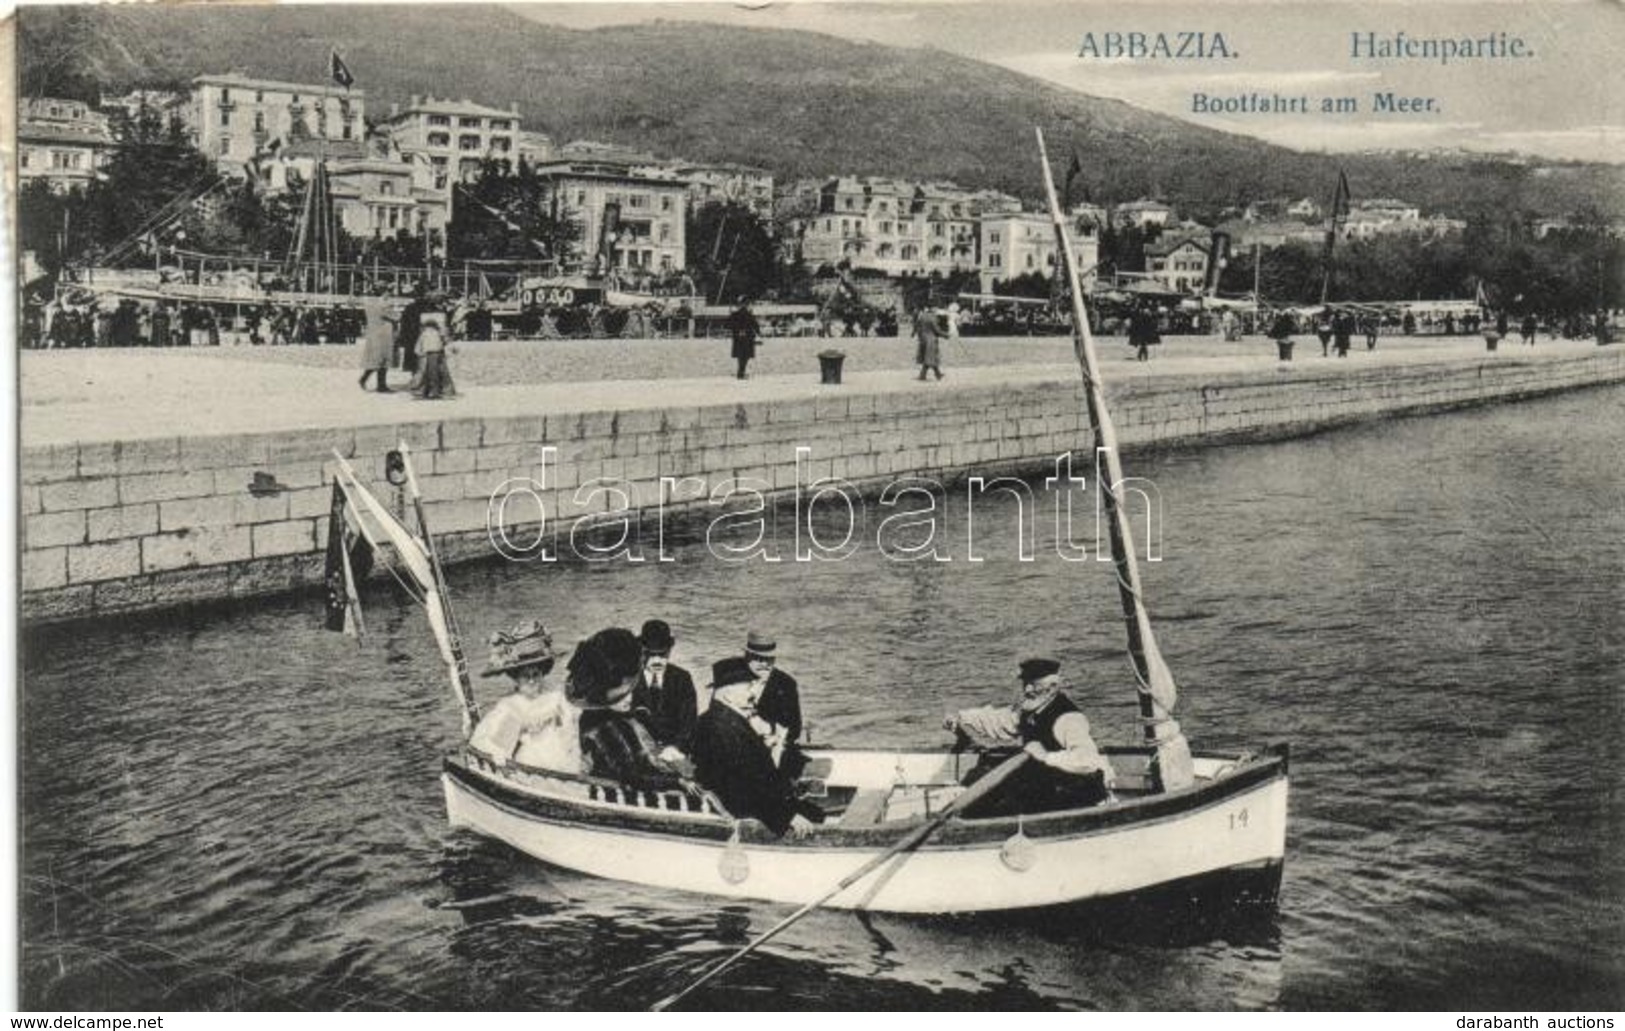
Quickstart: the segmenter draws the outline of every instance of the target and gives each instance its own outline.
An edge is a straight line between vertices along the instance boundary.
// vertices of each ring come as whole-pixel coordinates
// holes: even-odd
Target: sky
[[[519,14],[576,29],[657,19],[715,21],[738,25],[804,30],[898,46],[931,48],[976,58],[1086,93],[1120,99],[1151,111],[1309,151],[1458,148],[1493,152],[1516,151],[1556,158],[1625,162],[1625,4],[1612,0],[1569,0],[1537,3],[1392,0],[1351,4],[1248,0],[1199,4],[1128,0],[1072,0],[1066,3],[989,0],[867,2],[673,3],[589,3],[516,5]],[[1531,57],[1470,60],[1356,58],[1351,52],[1355,33],[1389,41],[1400,31],[1413,39],[1479,39],[1492,35],[1521,39]],[[1079,56],[1087,37],[1103,52],[1110,33],[1164,34],[1176,46],[1182,33],[1221,34],[1231,57],[1216,59],[1143,59]],[[1226,99],[1253,94],[1305,99],[1307,113],[1197,113],[1197,94]],[[1430,101],[1414,112],[1374,111],[1378,93]],[[1320,111],[1322,99],[1349,98],[1357,110],[1333,114]]]

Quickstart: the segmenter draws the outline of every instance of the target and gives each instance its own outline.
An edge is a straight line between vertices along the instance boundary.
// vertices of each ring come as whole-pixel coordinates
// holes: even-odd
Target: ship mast
[[[1055,230],[1060,261],[1070,286],[1075,350],[1081,368],[1101,479],[1097,486],[1107,520],[1112,557],[1117,577],[1130,657],[1137,683],[1139,711],[1145,739],[1152,749],[1151,779],[1156,790],[1167,791],[1189,786],[1194,777],[1189,745],[1171,712],[1177,700],[1177,686],[1159,652],[1144,603],[1132,536],[1122,495],[1123,473],[1113,424],[1109,415],[1070,235],[1058,200],[1042,131],[1035,129],[1049,208]]]

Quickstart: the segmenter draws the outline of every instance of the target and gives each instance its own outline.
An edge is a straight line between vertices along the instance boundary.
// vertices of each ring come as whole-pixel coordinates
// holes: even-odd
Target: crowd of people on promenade
[[[779,667],[775,637],[752,629],[740,653],[713,662],[703,693],[690,672],[672,660],[677,638],[668,622],[650,618],[636,635],[629,628],[608,627],[583,639],[569,656],[562,685],[548,680],[559,657],[544,623],[533,619],[491,636],[491,657],[482,677],[507,676],[513,688],[486,711],[468,737],[467,748],[504,773],[540,771],[589,776],[641,794],[683,794],[700,806],[708,795],[735,819],[755,818],[776,835],[806,836],[827,814],[817,802],[819,781],[830,769],[803,750],[807,730],[798,681]],[[1012,811],[1039,812],[1099,804],[1109,799],[1116,779],[1110,762],[1094,742],[1089,722],[1066,695],[1058,661],[1039,657],[1021,662],[1013,702],[962,710],[946,718],[944,727],[993,750],[966,778],[971,784],[1003,760],[997,749],[1024,748],[1033,759],[1022,776],[982,803],[988,816],[1002,806]]]

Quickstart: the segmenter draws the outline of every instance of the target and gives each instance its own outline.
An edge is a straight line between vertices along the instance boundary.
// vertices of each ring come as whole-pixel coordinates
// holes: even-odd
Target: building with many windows
[[[249,173],[249,164],[266,152],[275,140],[290,143],[304,139],[341,142],[360,142],[366,135],[364,91],[328,85],[296,84],[230,74],[199,76],[193,80],[192,97],[185,114],[198,150],[215,160],[222,173],[241,176]]]
[[[392,103],[389,117],[382,126],[399,152],[409,160],[424,162],[429,169],[433,188],[449,194],[453,182],[470,180],[487,157],[517,163],[524,136],[516,103],[503,110],[468,101],[413,95],[405,107]]]
[[[352,236],[362,240],[394,237],[401,230],[420,235],[425,229],[444,230],[450,215],[445,191],[433,189],[427,165],[404,158],[386,137],[374,137],[364,141],[320,142],[305,140],[282,147],[253,165],[267,194],[303,188],[314,175],[318,162],[326,163],[329,190],[339,225]]]
[[[537,165],[536,170],[547,185],[551,217],[573,219],[583,230],[572,261],[601,270],[644,270],[661,275],[686,269],[686,244],[685,223],[689,191],[688,184],[671,172],[661,173],[616,161],[576,159]]]
[[[107,118],[81,101],[51,98],[23,98],[19,106],[16,138],[20,184],[44,180],[54,191],[63,192],[84,187],[95,180],[113,141]]]
[[[818,189],[816,211],[792,218],[792,226],[798,237],[800,259],[812,266],[836,266],[845,261],[850,267],[874,269],[891,276],[943,274],[976,268],[976,222],[980,210],[979,195],[947,183],[922,184],[880,177],[840,177],[825,181]]]
[[[1040,212],[990,212],[979,218],[980,278],[982,293],[991,293],[995,283],[1034,273],[1047,277],[1054,275],[1057,258],[1056,232],[1049,216]],[[1099,234],[1092,221],[1074,219],[1070,229],[1074,251],[1074,265],[1080,270],[1082,283],[1088,289],[1095,279],[1094,271],[1099,261]]]
[[[1170,232],[1153,242],[1145,245],[1144,252],[1147,272],[1173,293],[1198,293],[1205,287],[1210,255],[1209,245],[1197,237]]]
[[[715,202],[735,203],[745,207],[770,227],[774,212],[774,181],[771,173],[763,169],[732,163],[705,164],[676,162],[666,165],[673,173],[688,183],[692,204],[696,207]]]

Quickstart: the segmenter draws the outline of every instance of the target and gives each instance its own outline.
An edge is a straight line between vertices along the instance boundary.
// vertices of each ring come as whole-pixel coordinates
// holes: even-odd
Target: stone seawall
[[[320,582],[330,499],[328,470],[335,450],[353,463],[363,478],[382,484],[384,455],[403,440],[412,448],[430,522],[449,562],[493,554],[486,530],[491,492],[504,480],[525,477],[546,485],[539,495],[562,540],[568,524],[612,509],[613,493],[578,489],[600,477],[620,481],[638,509],[659,503],[661,478],[698,477],[708,488],[734,477],[753,479],[766,494],[794,491],[798,446],[811,449],[803,481],[835,475],[871,489],[912,474],[942,480],[1050,470],[1056,454],[1090,450],[1077,375],[1058,366],[1053,380],[1010,386],[961,386],[903,393],[831,387],[805,399],[649,409],[578,411],[229,436],[194,436],[22,448],[20,465],[21,611],[24,622],[40,623],[287,592]],[[1625,381],[1625,349],[1606,348],[1574,357],[1526,361],[1512,358],[1352,369],[1318,363],[1223,375],[1177,375],[1108,385],[1113,416],[1123,447],[1186,446],[1286,437],[1388,415],[1443,410]],[[708,503],[678,492],[664,509],[677,519]]]

